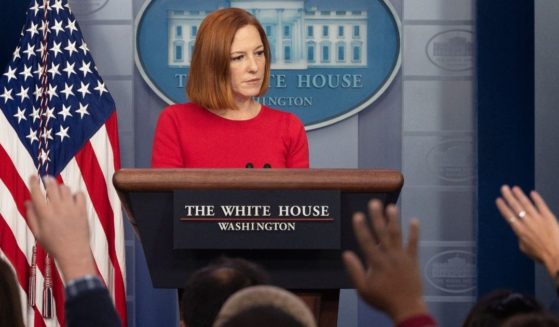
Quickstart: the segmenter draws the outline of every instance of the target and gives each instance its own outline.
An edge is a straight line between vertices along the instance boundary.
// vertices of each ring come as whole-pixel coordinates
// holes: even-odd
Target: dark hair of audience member
[[[232,294],[241,289],[249,286],[269,284],[269,276],[263,268],[256,264],[240,258],[220,258],[214,263],[195,272],[188,280],[183,293],[181,308],[182,319],[188,327],[211,327],[222,305]]]
[[[5,326],[24,327],[21,304],[18,286],[14,273],[9,265],[4,260],[0,258],[0,326]]]
[[[221,327],[257,327],[261,326],[272,327],[304,327],[304,325],[286,312],[274,306],[264,305],[266,306],[256,306],[243,311],[228,319]]]
[[[490,327],[499,326],[508,319],[516,315],[528,313],[541,313],[545,311],[542,305],[532,297],[518,293],[515,293],[509,290],[495,290],[480,299],[470,311],[463,325],[465,327]]]
[[[549,313],[531,313],[529,314],[522,314],[516,315],[506,320],[502,325],[502,327],[559,327],[559,319]]]

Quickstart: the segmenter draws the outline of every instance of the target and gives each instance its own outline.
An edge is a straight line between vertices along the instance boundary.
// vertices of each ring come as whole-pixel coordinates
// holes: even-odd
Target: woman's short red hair
[[[248,25],[255,26],[263,43],[266,62],[264,79],[258,96],[263,95],[267,90],[269,85],[271,56],[269,44],[264,30],[255,16],[240,8],[225,8],[214,11],[203,20],[198,30],[194,47],[186,90],[189,100],[208,109],[236,109],[230,78],[230,50],[236,32],[241,28]]]

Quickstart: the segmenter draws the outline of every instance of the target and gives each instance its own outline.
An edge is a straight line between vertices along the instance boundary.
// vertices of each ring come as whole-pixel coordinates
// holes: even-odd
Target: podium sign
[[[335,190],[175,190],[174,195],[174,249],[332,249],[340,249],[341,235],[340,192]]]

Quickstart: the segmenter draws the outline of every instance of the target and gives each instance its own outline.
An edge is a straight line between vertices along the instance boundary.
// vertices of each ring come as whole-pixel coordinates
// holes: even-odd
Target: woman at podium
[[[152,156],[152,168],[309,168],[308,143],[303,124],[295,115],[270,108],[257,102],[253,97],[262,96],[269,87],[271,56],[270,47],[263,28],[253,15],[239,8],[225,8],[213,12],[204,19],[199,28],[194,47],[186,90],[190,103],[170,105],[160,115],[155,132]]]

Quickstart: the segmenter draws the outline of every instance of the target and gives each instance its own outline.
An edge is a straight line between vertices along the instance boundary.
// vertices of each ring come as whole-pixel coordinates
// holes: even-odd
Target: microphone
[[[254,168],[254,165],[250,162],[248,162],[245,166],[245,168]]]

